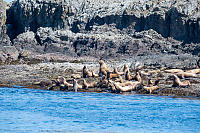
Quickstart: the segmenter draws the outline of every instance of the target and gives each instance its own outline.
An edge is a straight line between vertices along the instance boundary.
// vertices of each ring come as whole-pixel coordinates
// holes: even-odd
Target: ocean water
[[[156,96],[134,95],[126,95],[102,93],[68,92],[50,91],[20,88],[0,88],[0,133],[40,133],[78,133],[82,132],[87,133],[87,132],[91,133],[95,132],[100,133],[132,133],[137,132],[141,133],[162,132],[166,133],[170,132],[177,133],[181,132],[192,133],[200,133],[200,100],[193,100]]]

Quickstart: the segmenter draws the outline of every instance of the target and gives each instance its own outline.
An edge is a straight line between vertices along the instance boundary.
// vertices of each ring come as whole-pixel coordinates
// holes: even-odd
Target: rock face
[[[6,34],[6,24],[5,26],[6,22],[6,3],[2,0],[0,0],[0,46],[5,46],[10,45],[10,41],[8,36]]]
[[[4,61],[9,58],[16,59],[16,57],[14,57],[12,52],[10,50],[12,49],[8,48],[9,47],[11,43],[9,38],[7,34],[6,35],[7,30],[6,23],[6,3],[2,0],[0,0],[0,62]]]
[[[29,51],[41,53],[58,53],[73,57],[88,56],[99,58],[112,58],[116,59],[130,57],[138,55],[143,56],[154,54],[182,54],[186,53],[198,56],[200,56],[200,8],[200,2],[196,0],[184,0],[180,1],[160,0],[148,1],[150,0],[86,0],[55,0],[17,0],[12,3],[7,11],[7,25],[8,29],[7,33],[13,42],[13,45],[20,51]],[[5,20],[5,14],[3,18],[1,15],[1,20]],[[1,25],[5,23],[5,21],[1,21]]]

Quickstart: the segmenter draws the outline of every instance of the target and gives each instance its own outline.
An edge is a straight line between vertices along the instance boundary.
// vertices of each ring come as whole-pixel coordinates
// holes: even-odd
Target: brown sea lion
[[[108,71],[106,75],[108,75],[106,77],[107,79],[118,78],[120,77],[120,74],[113,73],[109,72]]]
[[[81,77],[81,75],[79,74],[73,74],[72,73],[71,78],[78,79],[82,78]]]
[[[154,86],[146,87],[148,86],[143,86],[144,89],[150,92],[151,95],[153,93],[151,92],[159,88],[158,86]]]
[[[120,84],[114,83],[115,88],[119,90],[121,91],[119,92],[128,92],[133,90],[141,83],[137,82],[137,83],[133,85],[123,86],[125,87],[118,85]]]
[[[56,83],[52,82],[54,81],[49,80],[45,81],[37,82],[33,83],[35,85],[39,85],[41,88],[51,86]]]
[[[148,76],[155,73],[158,73],[162,70],[152,70],[147,72],[148,74]]]
[[[123,87],[128,86],[133,86],[140,83],[141,82],[136,81],[132,82],[133,81],[127,81],[123,83],[115,82],[115,83]]]
[[[125,80],[131,80],[135,78],[135,75],[130,75],[130,73],[128,69],[125,74]]]
[[[153,73],[142,71],[140,71],[140,74],[144,76],[149,76]]]
[[[142,80],[142,79],[139,72],[136,72],[136,74],[135,79],[139,82],[143,81]]]
[[[128,65],[126,64],[124,64],[124,66],[123,70],[124,74],[128,73],[126,72],[129,71]]]
[[[96,78],[100,76],[97,74],[96,74],[93,70],[92,73],[92,77]]]
[[[194,69],[186,71],[188,73],[200,74],[200,69]]]
[[[116,79],[115,82],[118,82],[123,83],[124,81],[122,77],[123,76],[118,76],[120,77]]]
[[[123,75],[125,73],[123,72],[119,72],[116,67],[114,67],[113,74]]]
[[[83,79],[83,86],[85,89],[97,87],[98,83],[95,81],[91,83],[87,83],[85,79]]]
[[[187,80],[183,81],[180,80],[177,75],[173,75],[174,79],[173,78],[173,83],[172,87],[178,87],[178,86],[182,87],[189,86],[190,85],[190,81]]]
[[[180,73],[185,72],[181,69],[167,69],[169,70],[164,70],[164,72],[171,73]]]
[[[140,65],[136,67],[136,72],[138,72],[145,66],[142,65]]]
[[[183,77],[181,78],[185,77],[189,77],[198,78],[199,76],[198,75],[194,73],[184,72],[179,72],[181,73],[176,73],[178,77]]]
[[[107,72],[111,72],[107,67],[103,60],[100,60],[99,62],[100,66],[99,73],[102,74],[107,75]]]
[[[83,68],[83,73],[82,71],[83,77],[83,78],[92,77],[92,73],[90,72],[89,71],[85,65]]]
[[[160,80],[160,79],[155,80],[155,83],[152,79],[148,78],[148,82],[147,85],[148,87],[157,86],[159,84]]]
[[[64,77],[64,79],[63,84],[68,87],[73,87],[73,84],[68,83]]]

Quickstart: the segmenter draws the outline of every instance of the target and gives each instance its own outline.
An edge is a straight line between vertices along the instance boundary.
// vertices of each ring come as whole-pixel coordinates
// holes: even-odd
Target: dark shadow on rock
[[[188,17],[187,16],[178,12],[176,8],[173,8],[166,12],[164,18],[162,14],[155,13],[150,15],[146,17],[141,17],[139,18],[134,15],[125,15],[127,14],[119,15],[112,15],[101,18],[102,17],[97,16],[89,21],[88,22],[85,27],[85,30],[91,30],[93,25],[101,25],[108,24],[106,25],[114,24],[116,28],[122,30],[128,28],[133,28],[136,32],[140,32],[146,30],[153,29],[164,37],[167,38],[167,37],[171,37],[179,41],[183,41],[183,44],[188,43],[200,43],[200,18],[196,19],[198,20],[194,20],[188,19],[189,20],[185,20],[183,19]]]

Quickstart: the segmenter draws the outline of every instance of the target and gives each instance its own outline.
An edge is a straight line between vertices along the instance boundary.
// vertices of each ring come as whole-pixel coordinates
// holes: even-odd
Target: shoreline
[[[26,65],[28,64],[8,65],[1,65],[0,68],[0,79],[1,77],[0,86],[2,87],[23,86],[23,88],[39,89],[46,90],[50,86],[46,87],[48,86],[42,88],[38,85],[34,84],[42,81],[47,82],[45,81],[50,81],[58,77],[64,77],[71,80],[71,75],[81,74],[83,66],[87,66],[88,67],[90,71],[95,71],[93,72],[98,73],[99,69],[99,65],[98,62],[92,62],[72,63],[68,62],[60,63],[53,62],[50,62],[46,63],[42,63],[34,64]],[[152,79],[154,80],[155,78],[160,76],[162,78],[160,82],[159,89],[156,90],[151,93],[154,95],[164,96],[181,97],[194,97],[199,98],[200,96],[200,78],[187,78],[183,80],[190,80],[191,84],[190,86],[184,87],[172,87],[172,81],[170,78],[171,74],[167,73],[160,72],[157,74],[152,74]],[[116,66],[119,71],[121,71],[125,62],[132,69],[133,65],[129,62],[125,61],[118,62],[120,61],[115,61],[111,62],[106,62],[107,66],[112,69],[114,65],[115,66]],[[78,91],[85,92],[107,92],[106,88],[104,90],[100,88],[91,88],[89,89],[81,89]],[[132,91],[132,93],[139,94],[149,94],[149,92],[143,89],[139,89],[138,91],[137,89]],[[154,67],[146,66],[146,68],[144,68],[144,71],[149,71],[158,70],[158,68]],[[87,81],[89,82],[93,81],[93,79],[88,77]],[[83,78],[79,79],[79,83],[82,84],[82,79]],[[55,90],[59,90],[61,88],[56,87]],[[67,90],[71,92],[72,89]]]

